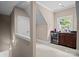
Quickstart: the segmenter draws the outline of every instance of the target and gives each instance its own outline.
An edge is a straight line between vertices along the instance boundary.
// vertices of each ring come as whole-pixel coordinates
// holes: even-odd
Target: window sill
[[[16,37],[29,41],[31,41],[31,38],[28,36],[17,33],[16,34],[15,33]]]

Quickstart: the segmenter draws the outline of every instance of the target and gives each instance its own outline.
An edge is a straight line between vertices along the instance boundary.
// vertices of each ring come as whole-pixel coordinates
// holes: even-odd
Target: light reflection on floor
[[[9,50],[4,51],[0,52],[0,57],[9,57]]]

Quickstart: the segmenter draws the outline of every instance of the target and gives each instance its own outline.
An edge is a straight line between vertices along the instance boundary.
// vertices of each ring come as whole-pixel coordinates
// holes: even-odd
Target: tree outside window
[[[66,16],[62,16],[64,17],[60,17],[58,20],[58,24],[59,22],[58,26],[60,27],[57,28],[61,30],[59,31],[63,31],[67,32],[71,30],[72,28],[72,22],[71,17]]]

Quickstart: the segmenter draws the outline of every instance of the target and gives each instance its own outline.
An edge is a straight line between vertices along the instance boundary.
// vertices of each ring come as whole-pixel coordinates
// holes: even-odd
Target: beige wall
[[[16,37],[15,34],[16,30],[15,32],[16,26],[15,27],[16,24],[17,16],[20,16],[18,15],[23,16],[28,16],[24,10],[18,8],[14,8],[13,13],[11,15],[11,27],[12,25],[11,30],[11,39],[12,39],[15,40],[13,45],[12,40],[11,40],[12,50],[11,54],[13,54],[10,56],[14,56],[18,57],[16,56],[23,57],[21,56],[25,57],[29,57],[36,56],[36,15],[35,17],[36,13],[36,2],[30,2],[31,4],[29,7],[31,8],[30,13],[31,13],[29,17],[30,19],[30,31],[31,41],[22,40],[22,39]],[[27,8],[27,10],[28,10],[28,9]]]
[[[29,57],[29,56],[32,56],[32,47],[31,46],[32,46],[32,43],[25,40],[21,39],[15,36],[15,32],[16,32],[15,29],[16,29],[16,20],[17,20],[17,16],[25,16],[25,17],[28,17],[28,15],[26,14],[26,12],[23,10],[19,8],[16,8],[14,9],[14,14],[12,16],[15,16],[12,18],[14,20],[13,22],[14,22],[13,25],[14,28],[13,29],[14,29],[13,31],[13,35],[16,37],[12,39],[15,39],[15,45],[14,44],[12,44],[12,56],[20,56],[20,57],[23,57],[24,56],[26,57],[28,56]],[[14,19],[13,18],[14,18]]]
[[[79,56],[79,1],[76,2],[76,7],[77,19],[77,53]]]
[[[47,38],[47,32],[48,28],[47,30],[47,24],[40,24],[42,25],[37,25],[36,29],[37,35],[36,33],[37,39],[38,41],[38,39],[42,40],[46,40]]]
[[[4,15],[0,15],[0,52],[7,50],[9,50],[10,40],[10,24],[11,26],[10,20],[10,16]]]
[[[37,21],[36,26],[36,32],[37,42],[40,38],[40,40],[47,40],[47,34],[48,30],[47,26],[48,26],[46,22],[46,21],[41,13],[37,7],[36,10],[36,23]]]
[[[30,22],[30,31],[32,42],[31,41],[32,45],[32,52],[33,56],[36,56],[36,3],[37,2],[33,1],[31,3],[31,9]]]
[[[55,28],[57,25],[57,18],[63,16],[68,16],[72,15],[73,18],[72,19],[73,25],[72,23],[73,29],[73,30],[77,30],[77,22],[76,15],[76,11],[75,7],[67,9],[57,12],[53,13],[55,14]]]
[[[50,31],[53,30],[54,30],[54,13],[51,11],[42,6],[38,4],[37,5],[38,7],[43,16],[44,17],[48,27],[47,34],[47,39],[45,40],[49,40],[50,36]]]

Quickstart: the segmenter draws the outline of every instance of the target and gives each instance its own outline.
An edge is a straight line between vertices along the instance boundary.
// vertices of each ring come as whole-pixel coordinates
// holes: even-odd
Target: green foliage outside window
[[[60,21],[61,29],[64,30],[71,30],[69,28],[71,27],[71,23],[69,19],[69,17],[64,17],[66,16],[62,17],[62,19]]]

